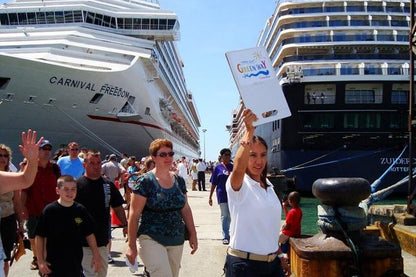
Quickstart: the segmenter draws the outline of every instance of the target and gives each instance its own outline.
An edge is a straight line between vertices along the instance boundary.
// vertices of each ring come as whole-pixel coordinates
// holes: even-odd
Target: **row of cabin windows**
[[[355,41],[398,41],[407,42],[409,38],[407,32],[401,32],[396,35],[391,32],[384,33],[379,33],[375,34],[368,31],[369,32],[361,32],[354,34],[348,34],[340,32],[335,32],[331,35],[326,33],[308,34],[304,34],[294,37],[282,40],[282,45],[285,45],[295,43],[324,42],[330,42]]]
[[[101,14],[78,10],[78,11],[33,12],[21,13],[4,13],[0,14],[0,25],[21,25],[44,24],[71,23],[88,23],[96,25],[118,29],[161,30],[169,30],[173,29],[176,23],[176,19],[161,19],[139,18],[116,18]]]
[[[371,113],[367,112],[348,112],[343,114],[335,113],[306,113],[302,115],[303,129],[332,129],[336,128],[349,129],[379,129],[383,128],[396,129],[407,129],[408,115],[406,114],[394,113],[388,114],[384,114],[381,112],[375,112]]]
[[[324,13],[347,12],[377,12],[398,13],[402,13],[409,14],[410,10],[409,5],[405,6],[401,6],[397,5],[390,5],[383,7],[380,1],[380,5],[369,5],[366,7],[363,5],[348,5],[344,6],[344,1],[342,4],[338,6],[313,7],[305,8],[295,8],[283,11],[279,13],[279,17],[281,16],[293,14],[299,14],[320,13]]]
[[[345,93],[345,99],[344,97],[345,104],[383,104],[383,95],[381,91],[367,90],[346,90]],[[330,91],[324,92],[306,92],[305,95],[304,104],[312,105],[319,104],[335,104],[335,93]],[[408,91],[402,91],[396,90],[392,91],[390,101],[391,99],[391,104],[408,104]]]

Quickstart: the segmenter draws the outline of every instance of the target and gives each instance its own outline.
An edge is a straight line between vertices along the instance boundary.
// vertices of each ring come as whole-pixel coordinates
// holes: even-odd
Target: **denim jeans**
[[[219,203],[221,215],[222,231],[223,239],[231,240],[230,239],[229,230],[230,226],[230,223],[231,219],[229,210],[228,205],[228,203],[224,202],[226,203]]]
[[[233,256],[227,254],[226,259],[225,266],[224,264],[225,277],[283,277],[284,275],[280,260],[277,256],[273,262],[266,262],[249,260]]]

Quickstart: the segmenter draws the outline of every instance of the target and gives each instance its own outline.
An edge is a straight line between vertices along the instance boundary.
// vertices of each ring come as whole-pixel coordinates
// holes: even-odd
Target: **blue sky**
[[[201,129],[207,129],[205,136],[206,160],[216,160],[221,149],[229,146],[229,134],[225,126],[231,124],[232,116],[232,110],[238,107],[239,95],[225,56],[225,52],[247,48],[254,47],[267,19],[273,14],[275,7],[275,0],[212,0],[208,1],[188,0],[160,0],[161,8],[173,11],[178,15],[181,26],[181,40],[177,43],[185,65],[184,70],[188,87],[193,93],[201,120]],[[204,136],[200,131],[202,158],[204,151]]]
[[[231,124],[232,110],[238,106],[239,96],[238,92],[225,57],[225,52],[247,48],[254,47],[261,31],[267,19],[273,14],[275,7],[275,0],[186,0],[159,0],[161,8],[175,12],[178,16],[181,26],[181,39],[178,43],[180,54],[185,65],[184,70],[188,89],[192,91],[199,113],[201,121],[201,129],[207,129],[205,136],[205,154],[206,160],[216,160],[221,149],[229,146],[229,134],[225,126]],[[204,136],[200,130],[202,158],[204,155]],[[0,0],[0,4],[11,1]]]

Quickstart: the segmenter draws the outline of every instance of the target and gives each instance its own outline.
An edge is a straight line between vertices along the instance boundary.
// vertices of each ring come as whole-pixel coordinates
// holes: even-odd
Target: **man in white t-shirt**
[[[102,175],[108,178],[113,183],[120,178],[120,177],[126,170],[122,167],[120,163],[117,162],[117,158],[115,154],[111,154],[109,157],[109,161],[103,164],[101,170]]]
[[[201,159],[200,158],[197,164],[198,178],[198,190],[201,191],[201,190],[206,191],[205,184],[205,176],[206,166],[205,162]]]
[[[186,185],[187,177],[187,172],[186,159],[183,155],[177,165],[178,175],[184,179]]]

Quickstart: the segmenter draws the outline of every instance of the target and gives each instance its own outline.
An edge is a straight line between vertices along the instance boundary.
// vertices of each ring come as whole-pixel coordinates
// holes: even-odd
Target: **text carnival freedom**
[[[83,90],[87,90],[89,91],[96,92],[96,84],[91,82],[72,79],[61,77],[52,76],[49,80],[50,84],[69,87],[76,88]],[[118,97],[127,98],[130,96],[130,92],[127,91],[120,87],[114,86],[110,84],[103,84],[99,90],[100,93],[106,94]]]

